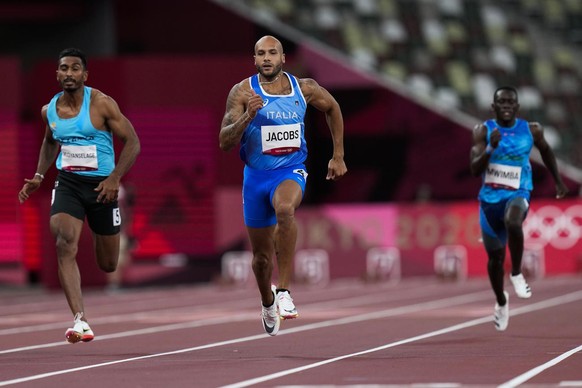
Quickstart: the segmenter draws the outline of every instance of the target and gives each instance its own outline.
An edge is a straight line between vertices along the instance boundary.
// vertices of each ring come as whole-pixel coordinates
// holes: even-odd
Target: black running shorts
[[[83,221],[86,217],[91,230],[95,233],[101,235],[114,235],[120,232],[121,222],[121,216],[117,200],[107,204],[97,202],[98,192],[94,190],[105,177],[92,177],[82,176],[74,173],[59,171],[52,194],[51,207],[51,216],[58,213],[65,213]]]

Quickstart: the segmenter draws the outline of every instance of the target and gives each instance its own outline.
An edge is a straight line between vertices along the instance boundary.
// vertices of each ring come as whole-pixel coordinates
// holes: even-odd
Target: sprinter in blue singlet
[[[59,277],[74,319],[73,327],[66,330],[65,335],[67,341],[71,343],[92,341],[94,334],[87,322],[81,290],[81,281],[76,259],[79,241],[85,218],[93,233],[96,259],[100,269],[109,273],[116,269],[120,247],[120,227],[122,222],[117,200],[121,179],[133,164],[140,151],[140,142],[132,125],[122,113],[114,100],[96,89],[84,86],[88,76],[86,55],[79,50],[72,48],[60,52],[56,75],[62,91],[54,96],[48,104],[44,106],[41,113],[45,126],[45,133],[35,173],[32,179],[25,179],[25,183],[18,196],[21,203],[28,199],[31,193],[39,188],[49,168],[55,160],[58,173],[52,194],[50,229],[56,241]],[[116,165],[113,144],[114,135],[124,144]]]
[[[281,42],[272,36],[264,36],[255,43],[255,63],[258,73],[234,85],[229,94],[219,136],[220,148],[227,152],[240,143],[240,158],[245,162],[243,184],[243,214],[253,252],[252,266],[261,297],[263,329],[270,335],[277,335],[280,319],[289,319],[298,317],[297,310],[290,295],[289,286],[297,236],[297,230],[294,215],[302,200],[308,173],[304,164],[307,157],[304,119],[307,103],[324,113],[333,138],[333,154],[328,164],[327,180],[340,179],[347,171],[344,159],[343,134],[343,119],[339,105],[329,92],[312,79],[299,79],[283,71],[285,56]],[[279,274],[278,285],[271,285],[271,278],[274,266],[272,258],[276,254]]]
[[[545,165],[552,175],[556,184],[557,198],[562,198],[569,192],[559,175],[555,156],[544,136],[543,127],[538,123],[530,123],[516,117],[519,109],[517,89],[510,87],[501,87],[494,92],[492,107],[496,117],[474,127],[470,167],[473,174],[482,177],[483,184],[479,193],[480,211],[480,221],[483,241],[488,257],[488,274],[496,299],[494,321],[496,329],[502,331],[507,328],[509,315],[508,304],[508,293],[504,291],[504,266],[506,246],[508,246],[511,258],[511,271],[510,278],[517,296],[521,298],[531,298],[531,290],[521,271],[521,265],[524,247],[523,223],[527,215],[531,192],[533,188],[531,167],[529,159],[533,144],[537,147],[541,154]]]

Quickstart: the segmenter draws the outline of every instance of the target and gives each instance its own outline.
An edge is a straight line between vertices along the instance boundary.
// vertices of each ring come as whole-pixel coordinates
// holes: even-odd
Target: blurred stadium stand
[[[354,65],[375,73],[391,82],[400,83],[419,97],[454,107],[472,116],[483,118],[489,116],[492,92],[500,85],[511,85],[519,88],[523,117],[544,123],[550,140],[561,158],[578,167],[582,166],[581,142],[582,138],[582,76],[582,2],[578,0],[305,0],[246,0],[238,2],[222,0],[221,4],[247,13],[256,20],[277,20],[305,33],[322,43],[347,54]]]

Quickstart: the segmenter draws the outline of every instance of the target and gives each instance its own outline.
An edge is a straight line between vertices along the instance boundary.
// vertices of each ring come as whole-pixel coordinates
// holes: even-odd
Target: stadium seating
[[[402,84],[415,94],[434,99],[481,119],[489,118],[492,93],[498,85],[513,85],[520,91],[523,118],[543,123],[559,157],[578,167],[582,166],[582,158],[579,151],[582,141],[581,85],[582,58],[578,53],[582,43],[582,2],[578,0],[553,1],[549,0],[345,0],[243,0],[249,9],[265,13],[347,54],[355,64],[378,75]]]

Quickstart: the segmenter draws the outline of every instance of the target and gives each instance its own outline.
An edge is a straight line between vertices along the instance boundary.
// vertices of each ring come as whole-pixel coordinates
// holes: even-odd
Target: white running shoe
[[[74,344],[80,341],[84,342],[88,342],[94,339],[94,334],[89,325],[86,321],[81,320],[83,313],[78,313],[75,315],[73,328],[68,328],[65,334],[67,342]]]
[[[296,308],[290,295],[289,291],[281,291],[277,293],[277,302],[279,310],[279,315],[282,320],[287,319],[293,319],[298,317],[298,313]]]
[[[272,286],[273,298],[273,304],[268,307],[262,306],[262,322],[264,329],[269,336],[274,336],[278,333],[280,325],[280,320],[278,311],[276,294],[275,290],[275,286]]]
[[[527,283],[522,273],[515,276],[510,275],[510,279],[514,287],[516,294],[519,298],[523,298],[525,299],[530,298],[532,294],[530,286]]]
[[[503,331],[507,329],[509,318],[509,308],[508,293],[504,290],[505,299],[506,297],[506,302],[504,306],[501,306],[497,303],[495,304],[494,319],[495,326],[498,331]]]

